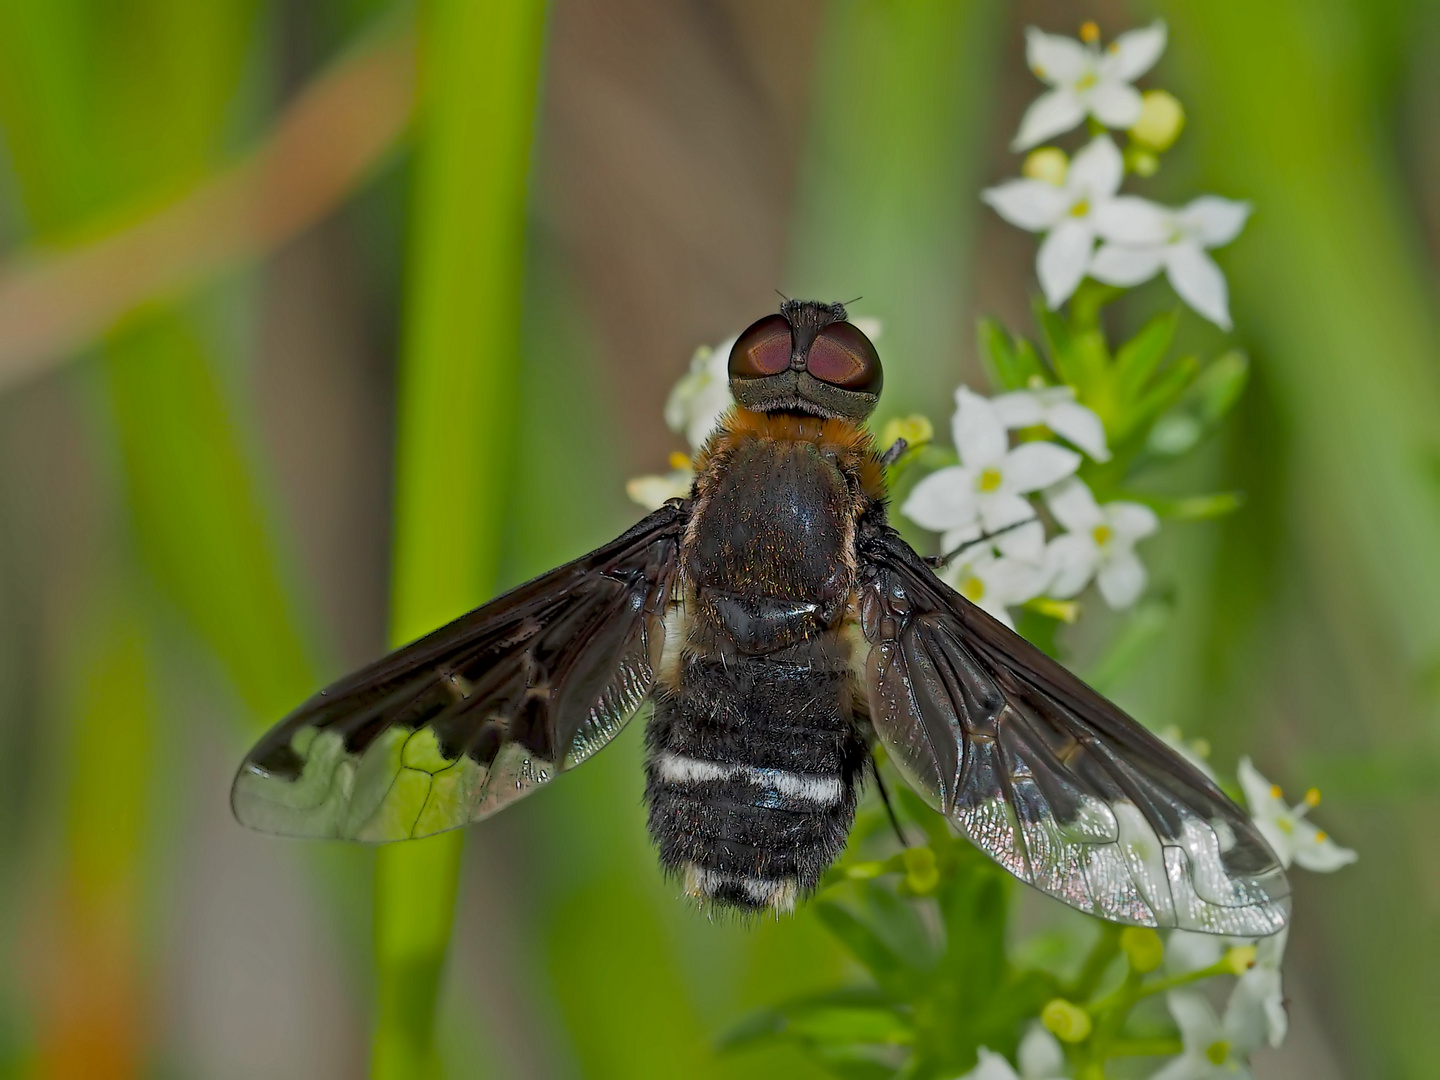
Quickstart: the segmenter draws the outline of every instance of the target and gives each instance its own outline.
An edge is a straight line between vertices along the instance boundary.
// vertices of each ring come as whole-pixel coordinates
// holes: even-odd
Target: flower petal
[[[1153,246],[1167,244],[1175,230],[1175,224],[1168,209],[1149,200],[1136,196],[1119,196],[1104,202],[1094,209],[1095,230],[1102,239],[1130,246]]]
[[[1124,287],[1137,285],[1152,278],[1165,265],[1165,249],[1161,247],[1130,247],[1108,243],[1101,246],[1092,259],[1087,273],[1096,280],[1108,284]]]
[[[1008,222],[1031,232],[1047,230],[1065,215],[1069,200],[1064,190],[1046,181],[1033,179],[1017,179],[983,190],[981,198]]]
[[[1020,1042],[1017,1053],[1017,1059],[1022,1076],[1030,1080],[1061,1077],[1065,1070],[1065,1054],[1058,1040],[1040,1024],[1032,1024]]]
[[[1068,531],[1087,533],[1096,526],[1104,522],[1104,516],[1088,486],[1077,477],[1057,485],[1045,493],[1046,504],[1057,521]]]
[[[1232,325],[1228,310],[1228,289],[1223,273],[1213,260],[1194,242],[1172,245],[1166,252],[1167,277],[1177,294],[1198,313],[1223,329],[1229,330]]]
[[[1227,1003],[1223,1026],[1232,1048],[1232,1055],[1242,1059],[1263,1045],[1280,1046],[1289,1024],[1284,1008],[1280,970],[1255,966],[1241,974]]]
[[[1165,49],[1167,38],[1166,24],[1161,20],[1157,20],[1149,26],[1129,31],[1116,38],[1102,55],[1100,69],[1105,76],[1129,82],[1134,80],[1151,68]]]
[[[688,469],[675,471],[662,475],[647,475],[633,478],[626,483],[626,493],[630,499],[648,510],[656,510],[669,499],[687,497],[690,493],[695,474]]]
[[[1067,533],[1053,539],[1047,547],[1046,556],[1047,568],[1052,576],[1048,589],[1049,594],[1058,599],[1067,599],[1079,594],[1088,584],[1100,561],[1099,547],[1087,533]]]
[[[1250,203],[1231,200],[1216,196],[1203,196],[1194,200],[1175,213],[1176,222],[1186,234],[1195,238],[1203,248],[1211,248],[1228,243],[1236,237],[1244,226],[1253,208]]]
[[[1027,493],[1051,486],[1075,472],[1082,460],[1080,455],[1051,442],[1023,442],[1006,456],[1003,467],[1002,490],[1015,493]]]
[[[1179,1029],[1186,1051],[1197,1050],[1201,1053],[1221,1037],[1220,1023],[1211,1007],[1201,994],[1192,990],[1171,990],[1167,995],[1167,1006]]]
[[[1043,524],[1037,519],[1026,524],[1013,529],[995,538],[994,547],[1005,558],[1026,562],[1039,566],[1044,562],[1046,542]]]
[[[978,512],[974,489],[973,472],[963,467],[953,466],[938,470],[923,478],[915,485],[900,512],[924,528],[935,531],[959,528],[974,522]]]
[[[1045,408],[1040,397],[1035,392],[1027,390],[1019,390],[998,395],[990,399],[993,407],[1007,429],[1014,429],[1042,424]]]
[[[1088,93],[1087,102],[1090,113],[1106,127],[1114,129],[1127,129],[1134,125],[1141,117],[1143,101],[1140,92],[1126,82],[1101,79]]]
[[[983,576],[985,580],[988,596],[993,594],[994,601],[998,604],[1009,606],[1021,604],[1041,594],[1048,582],[1048,575],[1043,566],[1008,558],[992,560],[984,569]]]
[[[1018,131],[1011,144],[1011,149],[1017,151],[1027,150],[1052,137],[1069,131],[1078,125],[1085,118],[1086,110],[1078,94],[1067,84],[1043,94],[1028,107],[1023,117]]]
[[[955,394],[957,409],[952,422],[952,433],[957,451],[964,466],[976,470],[1000,463],[1006,457],[1008,442],[1004,424],[988,399],[961,385]]]
[[[1128,501],[1114,501],[1104,505],[1101,509],[1106,521],[1112,528],[1118,540],[1131,543],[1155,533],[1159,527],[1159,518],[1151,508],[1142,504]]]
[[[1110,459],[1103,424],[1097,414],[1089,408],[1074,402],[1064,402],[1051,407],[1045,414],[1044,421],[1051,431],[1084,450],[1094,461],[1103,462]]]
[[[1220,960],[1224,952],[1224,940],[1218,936],[1201,932],[1176,929],[1169,934],[1164,945],[1164,961],[1166,974],[1173,975],[1187,974],[1212,966]]]
[[[1246,806],[1252,818],[1258,821],[1263,816],[1275,816],[1275,811],[1288,811],[1288,806],[1276,792],[1275,785],[1261,774],[1247,755],[1239,760],[1237,767],[1237,779],[1245,798]]]
[[[1115,143],[1106,135],[1098,135],[1074,155],[1067,176],[1066,188],[1073,194],[1083,195],[1096,202],[1112,197],[1118,189],[1124,174],[1123,158]]]
[[[1005,1057],[982,1046],[977,1049],[977,1065],[957,1080],[1020,1080],[1020,1077]]]
[[[1058,309],[1071,296],[1086,274],[1094,245],[1094,232],[1090,224],[1083,219],[1067,218],[1059,223],[1046,237],[1040,247],[1037,257],[1036,269],[1048,306],[1053,310]]]
[[[1032,26],[1026,28],[1026,55],[1028,67],[1041,79],[1053,85],[1075,81],[1092,69],[1096,61],[1095,54],[1075,39],[1066,36],[1048,34]]]
[[[980,496],[978,502],[981,522],[987,534],[992,534],[1035,516],[1035,508],[1028,500],[1016,493],[1003,490]]]
[[[943,531],[941,536],[940,551],[946,554],[965,548],[984,535],[978,517],[966,525]],[[978,548],[984,545],[974,545]]]
[[[1101,567],[1097,575],[1097,583],[1102,596],[1110,607],[1117,610],[1127,608],[1135,602],[1144,590],[1148,578],[1143,564],[1133,551],[1121,550],[1112,553]]]
[[[1357,860],[1359,855],[1353,850],[1341,847],[1320,830],[1301,818],[1294,823],[1292,837],[1294,845],[1294,863],[1304,869],[1316,872],[1332,872]]]

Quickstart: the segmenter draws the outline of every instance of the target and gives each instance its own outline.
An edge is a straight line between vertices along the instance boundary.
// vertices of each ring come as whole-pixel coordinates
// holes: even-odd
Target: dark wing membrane
[[[232,789],[232,806],[239,821],[258,830],[287,835],[385,841],[425,836],[483,818],[588,757],[611,739],[649,696],[664,643],[664,623],[689,506],[675,503],[657,510],[612,543],[506,594],[322,691],[271,730],[243,762]]]
[[[1117,922],[1240,936],[1265,936],[1281,930],[1289,915],[1289,887],[1280,864],[1250,819],[1204,774],[1063,667],[947,587],[891,528],[880,526],[863,529],[858,541],[862,566],[861,627],[870,646],[864,672],[873,727],[907,780],[985,852],[1020,879],[1080,910]]]

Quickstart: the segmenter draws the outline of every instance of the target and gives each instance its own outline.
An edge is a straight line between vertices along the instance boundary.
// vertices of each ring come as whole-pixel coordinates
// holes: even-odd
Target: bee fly
[[[847,842],[871,745],[878,740],[906,781],[982,850],[1018,878],[1078,909],[1117,922],[1247,936],[1274,934],[1288,919],[1288,885],[1278,861],[1250,820],[1209,778],[1067,670],[947,587],[886,522],[884,462],[864,424],[883,386],[880,358],[840,304],[788,301],[740,335],[728,360],[735,405],[698,455],[692,494],[664,505],[610,544],[518,588],[320,692],[261,739],[233,783],[232,804],[239,821],[272,834],[388,841],[429,835],[486,817],[596,753],[648,702],[654,702],[646,733],[648,825],[663,866],[699,901],[746,910],[788,910],[815,887]]]

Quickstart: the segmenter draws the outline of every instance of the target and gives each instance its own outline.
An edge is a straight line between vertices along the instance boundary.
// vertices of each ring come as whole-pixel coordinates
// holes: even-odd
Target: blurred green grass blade
[[[114,424],[128,484],[130,509],[147,566],[223,663],[246,705],[263,725],[270,723],[314,690],[314,668],[281,577],[260,500],[218,380],[193,329],[178,313],[154,307],[129,317],[107,338],[104,363]]]
[[[526,188],[545,9],[544,0],[515,0],[479,5],[457,0],[432,0],[421,24],[420,153],[417,169],[400,384],[393,622],[392,638],[398,645],[482,602],[493,590],[501,541],[501,524],[513,470]]]
[[[860,296],[855,312],[884,319],[885,392],[877,419],[930,410],[954,390],[961,355],[974,339],[967,300],[971,240],[979,207],[978,191],[984,172],[983,146],[992,110],[991,84],[1002,5],[996,0],[831,0],[819,42],[808,141],[801,171],[786,290],[794,295],[846,302]]]
[[[69,669],[76,673],[66,760],[70,763],[60,895],[61,927],[51,927],[44,945],[49,957],[39,999],[42,1032],[38,1040],[36,1073],[47,1076],[122,1076],[138,1072],[144,1059],[143,1015],[145,1004],[140,908],[155,799],[149,768],[158,740],[153,696],[151,647],[140,599],[121,582],[122,574],[107,574],[89,624],[80,629]]]
[[[1304,741],[1356,758],[1406,745],[1419,757],[1434,743],[1434,707],[1418,698],[1416,676],[1440,651],[1440,503],[1422,463],[1440,442],[1440,340],[1435,321],[1433,268],[1421,247],[1423,230],[1397,173],[1397,155],[1383,117],[1389,86],[1378,82],[1364,50],[1376,7],[1332,0],[1217,1],[1206,5],[1172,2],[1153,5],[1167,17],[1182,101],[1204,103],[1190,129],[1212,189],[1253,201],[1256,215],[1220,263],[1230,275],[1237,324],[1253,342],[1257,381],[1274,410],[1249,419],[1271,426],[1251,434],[1250,447],[1266,448],[1276,429],[1285,435],[1271,462],[1244,462],[1250,473],[1283,475],[1285,487],[1267,494],[1284,503],[1268,509],[1256,498],[1234,527],[1230,564],[1215,580],[1222,602],[1208,642],[1217,655],[1232,641],[1263,641],[1245,620],[1256,613],[1249,592],[1269,597],[1284,614],[1284,648],[1267,656],[1279,668],[1296,666],[1298,644],[1305,677],[1284,689],[1284,711],[1303,717]],[[1402,800],[1390,803],[1337,802],[1325,812],[1344,822],[1346,843],[1363,853],[1360,865],[1314,891],[1310,918],[1330,924],[1339,1033],[1353,1075],[1430,1077],[1440,1056],[1440,1030],[1430,1021],[1440,963],[1440,930],[1413,870],[1432,859],[1433,839],[1423,803]],[[1266,544],[1253,515],[1294,547],[1266,565],[1236,553]],[[1215,734],[1237,743],[1249,716],[1227,710],[1236,718]],[[1274,710],[1274,688],[1254,697]]]
[[[474,4],[466,0],[434,0],[422,9],[420,140],[411,228],[404,337],[400,370],[392,640],[400,645],[477,605],[493,591],[514,460],[527,180],[545,14],[542,0]],[[462,835],[458,833],[381,849],[377,859],[376,955],[379,989],[373,1075],[384,1080],[435,1075],[434,1004],[453,917]]]

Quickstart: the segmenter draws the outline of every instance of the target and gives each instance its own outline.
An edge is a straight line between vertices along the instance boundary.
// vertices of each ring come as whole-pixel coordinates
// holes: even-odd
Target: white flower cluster
[[[1135,196],[1118,195],[1128,161],[1108,134],[1100,133],[1069,160],[1056,148],[1037,149],[1026,162],[1025,177],[985,190],[983,197],[1008,223],[1045,235],[1037,256],[1037,274],[1048,305],[1058,310],[1086,276],[1122,288],[1137,285],[1164,271],[1176,293],[1199,314],[1227,330],[1230,326],[1226,280],[1207,251],[1235,239],[1250,213],[1250,205],[1213,196],[1200,197],[1182,208],[1168,208]],[[1102,51],[1093,24],[1087,24],[1084,42],[1030,28],[1027,32],[1027,59],[1033,72],[1052,87],[1028,108],[1013,147],[1026,150],[1091,118],[1094,127],[1127,130],[1134,145],[1147,148],[1131,162],[1155,162],[1154,152],[1166,148],[1178,133],[1184,115],[1174,98],[1162,91],[1138,92],[1130,83],[1150,69],[1164,50],[1167,30],[1162,22],[1123,34]]]
[[[963,386],[957,390],[952,432],[960,464],[932,472],[917,483],[900,512],[926,529],[942,533],[942,551],[951,556],[940,575],[962,595],[1007,625],[1013,625],[1008,609],[1042,596],[1063,600],[1077,596],[1094,578],[1106,603],[1117,610],[1132,605],[1144,590],[1147,574],[1133,547],[1158,529],[1158,518],[1148,506],[1122,500],[1099,505],[1087,485],[1074,475],[1083,460],[1081,454],[1044,438],[1011,443],[1010,431],[1048,429],[1099,462],[1109,458],[1103,426],[1095,412],[1075,401],[1073,388],[1063,386],[1010,392],[988,400]],[[1033,496],[1042,497],[1052,519],[1064,531],[1047,542],[1045,526],[1039,518]]]
[[[1150,1076],[1152,1080],[1243,1080],[1252,1076],[1249,1057],[1262,1046],[1280,1047],[1289,1029],[1280,971],[1289,930],[1263,939],[1228,938],[1182,930],[1171,930],[1164,944],[1164,973],[1171,981],[1218,968],[1237,977],[1222,1014],[1217,1015],[1206,995],[1190,987],[1169,990],[1165,1000],[1181,1036],[1182,1052]],[[1287,869],[1293,864],[1312,871],[1331,872],[1357,860],[1356,852],[1339,846],[1303,818],[1320,800],[1314,788],[1293,808],[1284,800],[1281,790],[1261,775],[1248,758],[1242,758],[1237,773],[1252,818]],[[1018,1046],[1017,1068],[1001,1055],[981,1047],[978,1064],[959,1080],[1064,1080],[1069,1074],[1062,1045],[1038,1022],[1031,1027]],[[1213,774],[1201,754],[1169,733],[1165,740],[1213,778]]]

